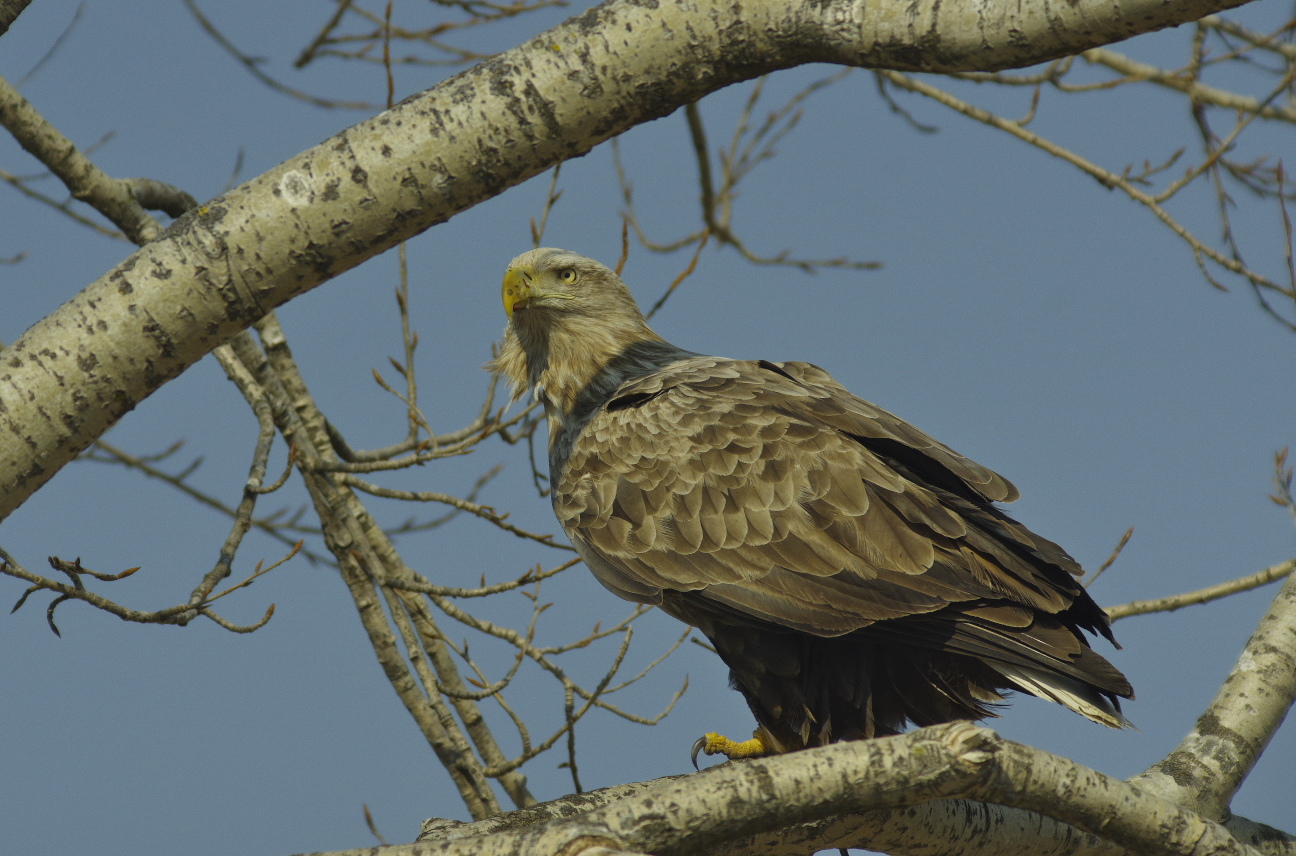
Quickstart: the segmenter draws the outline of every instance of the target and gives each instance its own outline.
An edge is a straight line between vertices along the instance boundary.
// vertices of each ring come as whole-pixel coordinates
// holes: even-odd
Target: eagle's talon
[[[707,734],[696,740],[692,746],[690,758],[695,770],[700,770],[697,760],[699,753],[703,751],[708,741]]]
[[[713,732],[706,733],[693,744],[691,755],[694,767],[698,769],[697,758],[699,753],[710,755],[722,754],[729,760],[760,757],[771,754],[771,749],[762,737],[760,730],[756,730],[752,739],[745,741],[735,741],[721,734]]]

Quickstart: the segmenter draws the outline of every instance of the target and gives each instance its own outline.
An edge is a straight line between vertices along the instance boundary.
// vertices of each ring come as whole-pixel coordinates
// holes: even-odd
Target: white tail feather
[[[1075,679],[1060,675],[999,662],[986,662],[995,670],[1016,684],[1021,691],[1061,704],[1095,722],[1115,728],[1134,728],[1133,724],[1121,714],[1110,701],[1093,688]]]

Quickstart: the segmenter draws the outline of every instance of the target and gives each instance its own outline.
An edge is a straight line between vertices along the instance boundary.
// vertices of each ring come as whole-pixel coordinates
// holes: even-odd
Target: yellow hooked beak
[[[504,308],[508,317],[512,318],[515,308],[518,304],[528,302],[533,297],[532,282],[535,275],[533,270],[526,266],[510,267],[506,272],[502,285],[502,299]]]
[[[552,298],[573,299],[573,295],[544,288],[533,268],[527,265],[521,265],[507,269],[502,284],[502,302],[507,315],[511,319],[516,309],[525,309],[541,298]]]

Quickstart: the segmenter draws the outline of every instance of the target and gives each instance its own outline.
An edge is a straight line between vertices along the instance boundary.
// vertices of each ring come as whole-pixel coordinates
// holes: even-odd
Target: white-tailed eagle
[[[502,285],[509,326],[491,368],[506,375],[516,394],[531,389],[547,409],[553,507],[560,523],[598,581],[625,600],[653,604],[708,636],[760,724],[753,739],[739,743],[711,733],[699,743],[706,752],[742,757],[897,733],[906,726],[988,717],[1006,689],[1048,698],[1106,726],[1125,726],[1118,699],[1134,697],[1126,677],[1089,646],[1083,630],[1112,639],[1108,618],[1079,584],[1080,567],[1061,547],[1029,531],[993,505],[1019,496],[1009,481],[955,452],[897,417],[851,394],[822,369],[806,363],[724,359],[680,349],[651,331],[625,284],[607,266],[571,252],[543,247],[512,260]]]

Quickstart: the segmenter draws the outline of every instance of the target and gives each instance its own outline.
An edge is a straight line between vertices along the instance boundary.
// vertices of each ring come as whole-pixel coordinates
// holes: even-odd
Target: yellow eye
[[[570,284],[576,282],[577,275],[574,269],[568,268],[558,271],[558,276],[562,282]]]

